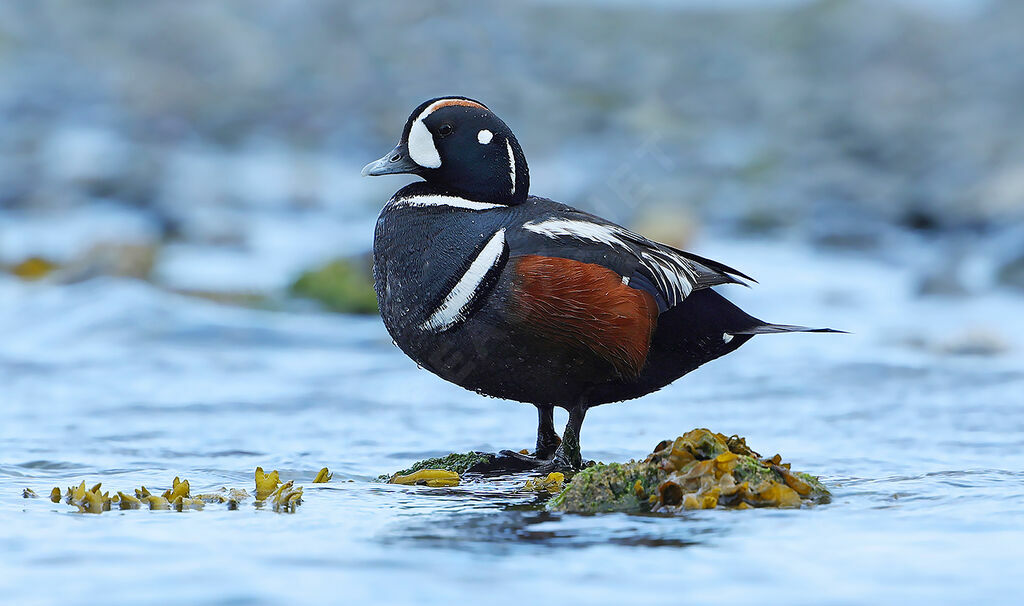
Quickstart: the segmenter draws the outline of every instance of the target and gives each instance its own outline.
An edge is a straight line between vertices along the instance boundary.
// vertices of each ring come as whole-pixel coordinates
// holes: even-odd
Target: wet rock
[[[62,282],[69,283],[83,281],[99,276],[107,276],[130,277],[144,280],[150,278],[158,252],[157,245],[142,243],[98,243],[87,250],[81,255],[66,264],[56,276]]]
[[[1006,339],[996,332],[980,329],[973,329],[936,344],[935,350],[939,353],[951,355],[972,356],[997,356],[1005,353],[1011,348]]]
[[[316,300],[329,310],[344,313],[373,314],[378,311],[376,295],[373,286],[371,265],[368,260],[347,258],[332,261],[321,267],[303,273],[289,288],[289,292],[294,296]]]
[[[62,264],[44,257],[32,256],[10,266],[7,270],[12,274],[24,280],[39,280],[48,277],[62,283],[71,283],[83,281],[100,276],[112,276],[148,279],[152,272],[158,251],[157,245],[142,243],[113,243],[106,242],[93,245],[81,254]]]
[[[829,501],[829,491],[814,476],[790,471],[789,464],[783,464],[779,455],[765,459],[745,445],[745,440],[736,436],[728,437],[703,429],[695,429],[675,439],[662,441],[646,459],[627,463],[597,464],[577,474],[566,488],[548,502],[548,508],[557,511],[584,513],[616,512],[639,513],[677,513],[690,509],[770,507],[796,507]]]
[[[1000,284],[1017,289],[1024,290],[1024,250],[1020,255],[1005,262],[997,271],[997,279]]]

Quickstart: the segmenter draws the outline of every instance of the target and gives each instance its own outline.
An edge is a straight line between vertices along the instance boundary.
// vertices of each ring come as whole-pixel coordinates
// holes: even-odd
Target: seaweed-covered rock
[[[454,453],[441,457],[430,458],[419,461],[407,468],[389,475],[382,475],[379,479],[386,482],[391,482],[394,478],[402,476],[409,476],[417,472],[427,470],[443,470],[456,473],[460,476],[470,471],[478,471],[480,467],[489,464],[494,458],[494,454],[479,452],[470,452],[466,453]]]
[[[290,286],[291,295],[316,300],[329,310],[346,313],[373,314],[378,310],[369,261],[361,259],[338,259],[316,269],[305,272]]]
[[[558,511],[586,513],[609,512],[642,512],[673,513],[691,509],[769,507],[798,507],[805,504],[826,502],[830,496],[827,490],[813,475],[792,472],[779,455],[766,459],[750,449],[743,438],[726,436],[703,429],[695,429],[675,439],[662,441],[645,460],[626,463],[599,464],[580,472],[564,490],[549,501],[547,508]]]

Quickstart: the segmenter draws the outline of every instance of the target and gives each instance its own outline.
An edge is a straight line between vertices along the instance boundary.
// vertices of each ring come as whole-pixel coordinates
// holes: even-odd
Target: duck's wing
[[[650,292],[662,312],[678,305],[693,291],[717,285],[733,283],[746,285],[745,280],[756,281],[745,274],[724,264],[656,242],[616,224],[579,210],[551,202],[549,210],[522,223],[516,231],[513,254],[534,254],[574,260],[603,266],[621,275],[623,283],[633,288]]]

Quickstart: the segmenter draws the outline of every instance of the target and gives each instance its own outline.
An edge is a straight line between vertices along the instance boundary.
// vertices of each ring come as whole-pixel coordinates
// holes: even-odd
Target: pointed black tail
[[[812,328],[801,326],[791,325],[771,324],[765,323],[758,326],[743,329],[726,331],[730,335],[754,335],[784,333],[799,332],[822,333],[833,333],[848,334],[847,331],[838,330],[829,328]]]

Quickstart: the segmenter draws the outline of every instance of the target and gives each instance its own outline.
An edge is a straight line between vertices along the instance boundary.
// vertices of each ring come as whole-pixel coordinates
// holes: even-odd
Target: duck
[[[662,244],[594,214],[530,193],[530,170],[521,145],[509,127],[482,102],[458,95],[427,99],[412,111],[393,150],[362,168],[362,176],[412,175],[422,179],[399,189],[385,204],[376,222],[373,247],[373,278],[383,323],[397,346],[421,367],[450,382],[483,395],[532,404],[539,412],[535,451],[501,451],[511,470],[579,470],[584,466],[579,433],[590,408],[635,399],[665,387],[708,362],[733,352],[756,335],[802,332],[842,332],[831,329],[767,323],[744,312],[712,287],[733,284],[750,285],[754,278],[720,262]],[[557,406],[568,411],[568,421],[560,437],[554,425],[553,412]]]

